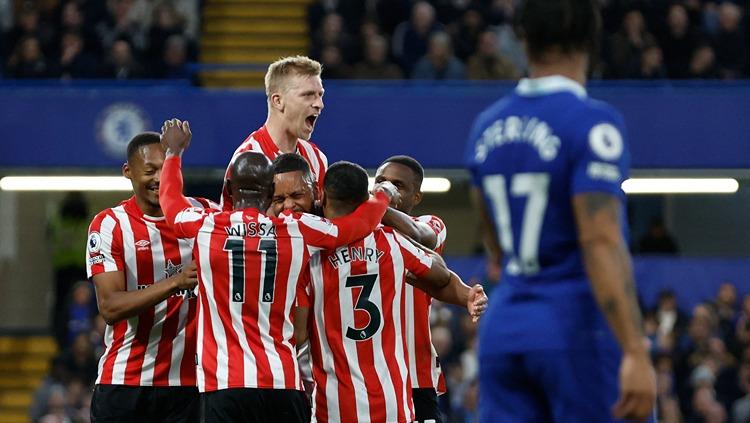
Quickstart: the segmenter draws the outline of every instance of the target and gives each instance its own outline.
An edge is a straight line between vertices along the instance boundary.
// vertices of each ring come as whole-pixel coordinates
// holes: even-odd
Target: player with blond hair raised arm
[[[226,172],[221,201],[224,211],[232,208],[231,195],[226,182],[230,177],[230,165],[238,155],[247,151],[261,152],[272,161],[281,153],[297,153],[306,159],[315,177],[318,189],[322,188],[322,183],[328,163],[326,157],[310,139],[316,122],[324,107],[323,100],[324,91],[321,78],[321,64],[305,56],[294,56],[281,59],[269,65],[265,78],[265,89],[268,106],[268,113],[266,121],[263,126],[252,133],[245,140],[235,151]]]

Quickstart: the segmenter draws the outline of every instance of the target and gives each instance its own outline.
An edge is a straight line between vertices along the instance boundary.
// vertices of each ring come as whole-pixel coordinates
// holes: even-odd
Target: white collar
[[[520,80],[516,88],[516,92],[522,96],[532,96],[545,95],[565,91],[570,92],[581,98],[585,98],[587,95],[586,89],[579,83],[569,78],[558,75],[536,78],[525,78]]]

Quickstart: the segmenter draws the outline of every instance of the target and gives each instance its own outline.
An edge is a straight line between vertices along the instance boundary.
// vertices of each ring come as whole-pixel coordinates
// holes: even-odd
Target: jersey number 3
[[[349,288],[362,287],[362,290],[353,309],[368,312],[370,320],[368,324],[363,328],[359,328],[347,327],[346,334],[347,338],[357,341],[367,340],[376,334],[380,327],[381,321],[381,314],[379,309],[376,304],[370,301],[370,297],[377,279],[378,275],[374,274],[368,274],[364,275],[350,276],[346,278],[345,287]]]
[[[245,239],[230,239],[225,240],[224,250],[229,252],[231,264],[231,288],[232,302],[244,303],[245,299]],[[259,243],[258,250],[261,255],[261,271],[262,275],[261,296],[260,301],[266,303],[272,303],[274,298],[274,283],[277,264],[277,245],[275,239],[261,239]]]
[[[508,257],[507,271],[511,274],[533,275],[539,272],[540,268],[538,257],[540,236],[548,199],[549,174],[543,173],[523,173],[514,175],[510,180],[510,190],[507,189],[506,178],[502,175],[490,175],[483,178],[483,189],[494,208],[494,219],[498,228],[500,244],[504,254]],[[514,244],[508,190],[513,197],[527,197],[524,213],[522,217],[520,235],[520,244],[517,251]]]

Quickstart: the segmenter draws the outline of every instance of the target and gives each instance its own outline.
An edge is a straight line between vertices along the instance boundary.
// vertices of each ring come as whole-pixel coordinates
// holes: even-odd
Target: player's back
[[[548,77],[521,81],[514,92],[491,106],[477,119],[470,138],[467,160],[472,172],[474,184],[482,189],[498,234],[503,256],[502,282],[485,319],[496,323],[492,333],[510,335],[497,348],[508,350],[553,347],[568,347],[572,343],[584,345],[594,342],[592,335],[606,328],[590,293],[584,270],[572,205],[574,195],[589,192],[605,192],[622,198],[620,183],[626,177],[629,157],[624,141],[622,118],[611,107],[586,97],[585,89],[573,81],[562,77]],[[496,322],[513,322],[500,328]]]
[[[406,354],[404,308],[404,291],[406,270],[422,275],[431,267],[431,259],[402,236],[389,228],[382,227],[363,239],[332,251],[324,251],[311,257],[309,298],[313,313],[310,336],[314,378],[316,382],[313,402],[315,421],[405,422],[413,419],[411,392]]]
[[[200,308],[198,331],[199,359],[199,384],[202,392],[228,388],[256,388],[301,389],[293,337],[293,325],[290,318],[302,269],[307,265],[309,254],[302,231],[315,229],[300,229],[299,216],[269,217],[252,208],[238,211],[210,214],[204,221],[196,237],[195,256],[199,264],[200,274],[199,292]],[[315,217],[305,217],[313,228]]]

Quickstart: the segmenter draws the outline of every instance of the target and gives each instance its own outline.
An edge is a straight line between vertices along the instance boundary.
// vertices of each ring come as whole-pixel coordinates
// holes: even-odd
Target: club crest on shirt
[[[164,271],[165,272],[165,276],[166,278],[174,276],[182,271],[183,265],[184,264],[180,264],[176,265],[171,261],[173,260],[167,260],[167,265]]]
[[[99,252],[101,247],[102,240],[100,234],[97,232],[90,232],[87,242],[87,248],[88,252],[93,254]]]

